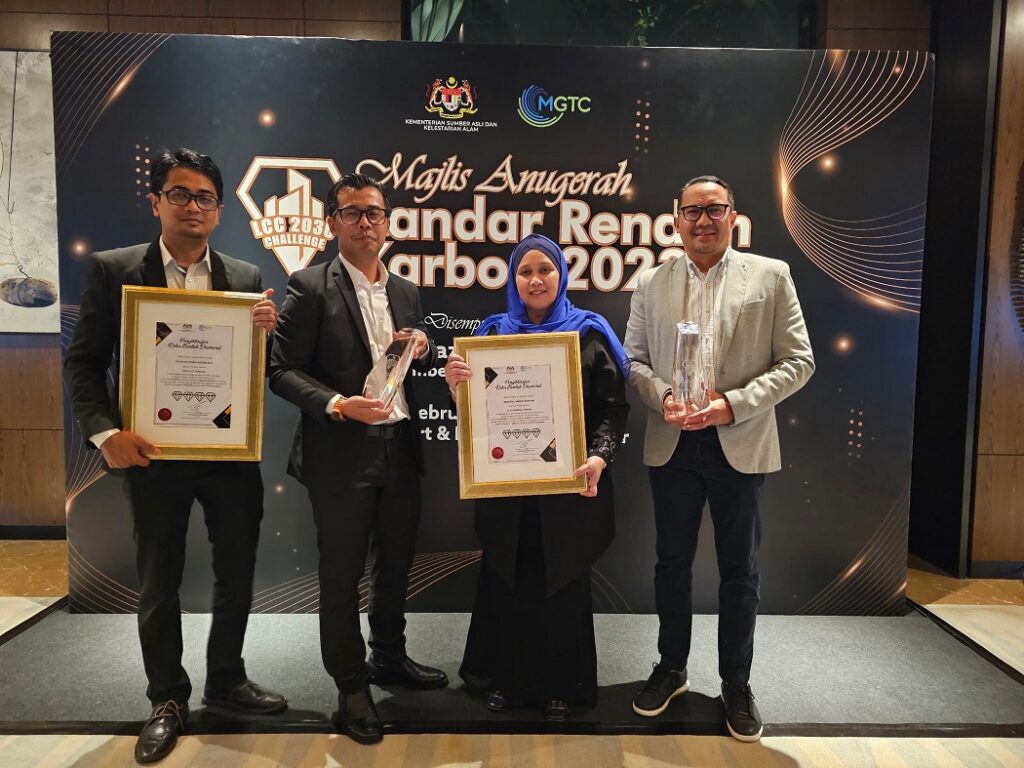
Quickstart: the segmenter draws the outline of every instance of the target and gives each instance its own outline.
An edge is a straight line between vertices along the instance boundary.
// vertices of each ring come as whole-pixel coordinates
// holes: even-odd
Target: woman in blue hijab
[[[591,568],[614,536],[613,491],[609,466],[624,433],[628,408],[624,392],[629,362],[616,335],[602,315],[576,308],[567,297],[568,265],[559,245],[541,235],[529,235],[518,244],[510,256],[506,312],[488,317],[477,330],[476,335],[574,331],[580,334],[582,384],[588,458],[575,474],[587,477],[587,489],[579,494],[477,500],[476,527],[483,551],[478,587],[460,675],[470,689],[487,695],[487,707],[498,712],[516,706],[542,707],[548,720],[565,721],[572,707],[592,705],[597,699],[597,667],[591,599]],[[452,354],[445,367],[445,377],[454,397],[456,386],[474,375],[463,358]]]

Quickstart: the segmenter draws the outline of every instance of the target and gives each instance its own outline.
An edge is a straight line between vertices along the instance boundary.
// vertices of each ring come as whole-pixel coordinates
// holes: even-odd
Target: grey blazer
[[[774,472],[782,468],[774,406],[801,388],[812,375],[815,365],[806,327],[788,265],[783,261],[731,250],[721,303],[722,333],[716,375],[717,389],[727,398],[734,415],[734,424],[717,427],[724,454],[734,469],[746,473]],[[687,279],[685,258],[677,258],[643,274],[633,295],[624,346],[633,363],[628,381],[648,407],[643,461],[650,466],[663,466],[677,447],[680,430],[664,422],[662,406],[665,395],[670,391],[675,351],[676,323],[683,320]]]

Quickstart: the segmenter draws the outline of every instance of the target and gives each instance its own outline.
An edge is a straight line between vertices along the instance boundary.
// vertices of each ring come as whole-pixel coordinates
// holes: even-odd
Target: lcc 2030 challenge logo
[[[552,96],[542,87],[535,85],[530,85],[523,90],[518,101],[518,112],[521,118],[528,124],[534,127],[549,127],[555,125],[568,113],[588,113],[591,109],[591,96],[563,95]]]
[[[340,172],[334,160],[315,158],[255,157],[241,180],[236,193],[251,218],[250,226],[253,237],[261,242],[266,249],[272,251],[288,274],[307,266],[317,253],[323,252],[333,235],[326,224],[324,202],[312,195],[312,181],[309,174],[326,174],[332,184],[340,178]],[[251,197],[251,189],[263,170],[285,170],[286,188],[283,195],[274,195],[264,200],[262,210]]]

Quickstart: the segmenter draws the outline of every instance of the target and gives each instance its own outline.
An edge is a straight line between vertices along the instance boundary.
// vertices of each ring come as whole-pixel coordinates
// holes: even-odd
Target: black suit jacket
[[[79,317],[64,362],[64,378],[70,394],[74,416],[81,426],[88,448],[95,448],[89,440],[92,435],[121,426],[118,399],[108,384],[108,369],[115,388],[119,377],[119,351],[122,307],[121,289],[125,284],[167,288],[167,284],[158,238],[151,243],[96,253],[89,258]],[[262,292],[260,272],[256,266],[216,252],[211,247],[211,289],[221,291]]]
[[[288,472],[306,486],[344,490],[355,478],[366,437],[366,425],[356,421],[335,422],[326,412],[329,401],[337,394],[348,396],[359,395],[373,364],[368,336],[350,275],[337,257],[328,262],[292,273],[275,335],[269,371],[271,390],[299,407],[302,412],[288,465]],[[386,290],[394,328],[417,328],[426,332],[417,286],[395,274],[389,274]],[[424,461],[419,436],[418,411],[409,375],[403,387],[412,423],[401,439],[408,439],[421,475]],[[428,370],[436,361],[436,348],[428,333],[429,353],[412,364],[417,370]]]

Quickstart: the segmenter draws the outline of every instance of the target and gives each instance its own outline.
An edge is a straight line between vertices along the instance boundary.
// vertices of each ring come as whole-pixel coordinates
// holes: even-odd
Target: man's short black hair
[[[385,202],[385,209],[390,213],[392,206],[390,195],[380,181],[367,175],[355,173],[350,173],[342,176],[332,187],[329,193],[327,204],[327,217],[332,217],[338,209],[337,197],[341,189],[352,189],[356,190],[373,187],[379,190]]]
[[[728,202],[731,208],[735,211],[735,200],[733,191],[730,185],[725,181],[719,177],[712,175],[703,175],[694,178],[686,182],[682,187],[680,191],[680,201],[684,192],[690,187],[698,184],[707,183],[714,183],[726,189]]]
[[[182,167],[200,173],[208,177],[213,182],[218,200],[223,201],[223,181],[221,171],[209,156],[187,148],[180,148],[173,151],[165,150],[152,162],[150,170],[150,191],[155,194],[161,192],[171,169]]]

